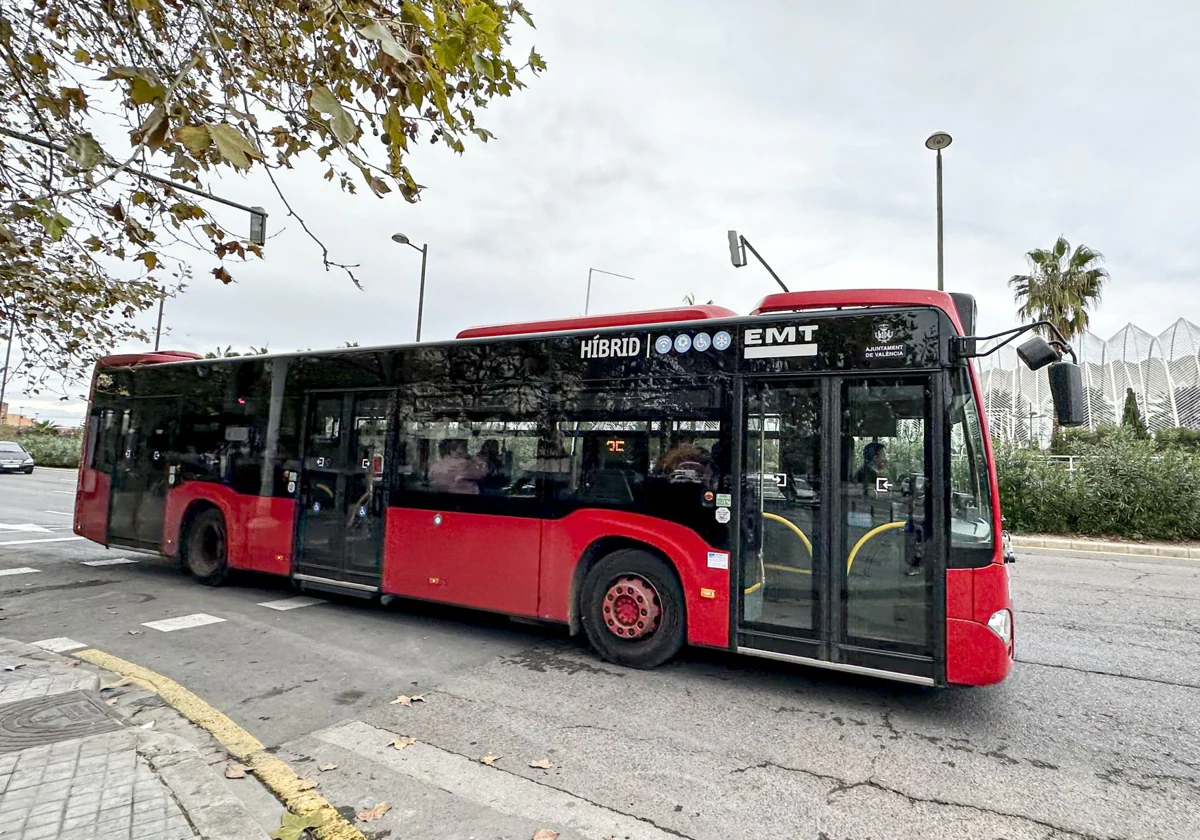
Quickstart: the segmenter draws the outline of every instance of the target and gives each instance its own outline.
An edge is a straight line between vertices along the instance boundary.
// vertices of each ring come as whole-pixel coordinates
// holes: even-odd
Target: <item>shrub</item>
[[[81,435],[61,436],[57,434],[43,435],[22,434],[19,439],[22,446],[31,454],[38,466],[78,468],[80,462],[81,452]]]
[[[1009,447],[998,447],[996,454],[1003,511],[1013,531],[1049,533],[1074,533],[1092,536],[1116,536],[1148,540],[1200,540],[1200,494],[1193,486],[1194,475],[1200,474],[1200,451],[1174,447],[1163,448],[1129,434],[1116,433],[1087,446],[1072,473],[1064,463],[1048,460],[1039,454]]]

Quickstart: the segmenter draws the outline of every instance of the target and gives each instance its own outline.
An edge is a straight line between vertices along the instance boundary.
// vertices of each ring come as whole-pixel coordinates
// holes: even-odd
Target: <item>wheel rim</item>
[[[223,563],[225,550],[223,529],[211,524],[203,527],[197,532],[192,544],[192,549],[189,553],[189,563],[193,572],[199,576],[208,576],[218,571]]]
[[[612,634],[623,639],[642,639],[654,633],[660,627],[663,613],[660,596],[652,583],[637,575],[626,575],[615,580],[604,595],[602,612],[605,625]]]

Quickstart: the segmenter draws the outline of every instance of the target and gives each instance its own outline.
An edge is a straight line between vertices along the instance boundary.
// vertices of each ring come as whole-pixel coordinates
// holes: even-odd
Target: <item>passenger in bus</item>
[[[480,494],[480,483],[487,474],[487,467],[481,459],[468,454],[467,440],[462,439],[444,439],[438,445],[439,459],[429,468],[429,482],[433,491],[472,495]]]
[[[475,458],[484,466],[486,472],[479,484],[479,488],[485,492],[494,492],[505,488],[509,483],[509,477],[506,473],[504,458],[501,453],[501,446],[499,441],[495,439],[486,439]]]

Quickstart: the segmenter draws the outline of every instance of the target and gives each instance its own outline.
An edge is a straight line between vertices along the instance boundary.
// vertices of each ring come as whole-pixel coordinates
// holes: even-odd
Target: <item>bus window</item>
[[[951,527],[949,560],[952,567],[982,567],[992,562],[994,555],[993,515],[982,427],[968,371],[964,367],[952,376],[952,392],[950,410],[950,467],[951,501],[950,507]]]

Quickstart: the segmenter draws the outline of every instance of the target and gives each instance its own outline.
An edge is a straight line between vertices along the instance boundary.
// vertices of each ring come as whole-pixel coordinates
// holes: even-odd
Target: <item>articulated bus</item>
[[[926,685],[989,685],[1003,680],[1013,667],[1014,629],[997,485],[975,373],[974,302],[968,296],[913,290],[775,293],[746,317],[714,305],[467,329],[448,342],[205,360],[181,351],[107,357],[95,369],[75,511],[75,533],[106,546],[177,558],[202,584],[216,585],[237,569],[288,577],[303,589],[438,602],[567,625],[609,661],[643,669],[665,662],[687,644]],[[1019,351],[1030,365],[1073,368],[1050,343],[1036,337]],[[1064,382],[1067,424],[1077,377],[1052,370],[1052,382]]]

